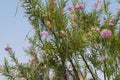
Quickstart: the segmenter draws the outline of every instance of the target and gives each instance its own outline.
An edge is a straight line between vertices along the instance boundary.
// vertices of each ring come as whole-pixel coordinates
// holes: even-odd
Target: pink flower
[[[91,28],[92,31],[99,32],[101,30],[97,27],[95,27]]]
[[[25,80],[27,79],[23,77],[21,78],[19,79],[21,80]]]
[[[79,17],[75,14],[73,14],[72,17],[74,19],[78,18]]]
[[[80,4],[75,5],[75,10],[82,10],[83,8],[83,4],[79,3]]]
[[[98,4],[98,2],[96,2],[95,4],[94,2],[94,7],[97,8]]]
[[[2,66],[0,66],[0,73],[4,71],[2,70],[4,70]]]
[[[78,28],[78,25],[76,23],[72,26],[74,26],[74,28]]]
[[[98,0],[98,1],[94,3],[94,7],[97,8],[98,6],[101,1],[102,0]]]
[[[17,75],[16,73],[11,73],[11,76],[15,78]]]
[[[109,19],[109,25],[113,26],[115,23],[115,19],[111,19],[110,21]]]
[[[61,31],[62,35],[65,36],[66,34],[66,32],[65,31]]]
[[[112,34],[112,32],[110,30],[106,29],[104,29],[100,34],[102,37],[109,38]]]
[[[36,61],[36,58],[34,57],[32,57],[32,61]]]
[[[49,35],[47,31],[44,31],[40,33],[41,36],[48,37],[48,35]]]
[[[103,61],[105,60],[105,56],[103,54],[101,57],[100,55],[100,60]]]
[[[51,24],[50,21],[46,21],[46,25],[49,26]]]
[[[12,51],[12,49],[8,44],[5,49],[5,51]]]
[[[72,7],[70,6],[69,5],[67,9],[70,11],[72,11]]]
[[[95,31],[98,32],[101,30],[97,27],[96,29],[95,27]]]

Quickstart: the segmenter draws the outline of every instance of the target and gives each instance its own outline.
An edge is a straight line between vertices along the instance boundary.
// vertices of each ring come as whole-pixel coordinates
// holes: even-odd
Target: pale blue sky
[[[24,11],[19,5],[18,11],[16,17],[15,14],[18,2],[18,0],[1,0],[0,5],[0,64],[3,64],[3,58],[6,57],[8,58],[8,54],[7,53],[4,49],[6,46],[6,44],[10,44],[10,45],[16,53],[16,55],[22,62],[27,60],[26,55],[25,53],[24,55],[23,48],[23,47],[27,47],[28,43],[27,40],[24,40],[25,36],[28,32],[30,29],[31,31],[31,27],[29,23],[25,17],[24,16]]]

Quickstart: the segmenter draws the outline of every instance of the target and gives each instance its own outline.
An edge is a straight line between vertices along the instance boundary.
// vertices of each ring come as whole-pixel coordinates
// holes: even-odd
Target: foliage
[[[15,65],[11,66],[8,63],[6,59],[5,60],[3,75],[5,75],[8,79],[13,80],[18,80],[16,79],[25,80],[85,80],[89,78],[93,80],[118,80],[120,79],[119,74],[120,76],[120,54],[119,56],[120,50],[120,12],[118,9],[118,13],[114,14],[112,12],[109,8],[110,2],[111,1],[104,1],[106,0],[101,1],[99,0],[95,2],[91,11],[87,11],[86,9],[85,2],[77,0],[44,0],[46,1],[40,0],[23,0],[22,5],[25,11],[26,16],[33,27],[34,32],[34,36],[28,39],[30,43],[31,44],[29,48],[24,51],[31,56],[31,59],[28,64],[24,64],[18,63],[17,57],[16,59],[14,53],[14,52],[11,48],[7,47],[6,52],[7,50],[9,54],[12,59],[15,63]],[[14,75],[11,73],[15,73]]]

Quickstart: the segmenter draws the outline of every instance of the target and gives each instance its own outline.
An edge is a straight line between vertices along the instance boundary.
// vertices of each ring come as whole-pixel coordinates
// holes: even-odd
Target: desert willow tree
[[[10,66],[7,61],[5,58],[5,63],[3,71],[3,75],[5,75],[8,79],[13,80],[19,80],[17,79],[24,80],[85,80],[89,78],[93,80],[120,80],[120,25],[120,10],[118,9],[117,13],[113,14],[111,10],[109,5],[111,4],[109,0],[108,1],[103,0],[103,1],[98,0],[94,3],[93,8],[89,11],[86,10],[85,2],[84,1],[76,0],[23,0],[22,3],[22,7],[24,8],[26,17],[27,17],[30,23],[33,27],[34,33],[33,37],[29,38],[28,39],[30,43],[30,47],[24,51],[31,56],[31,59],[27,65],[24,65],[18,62],[17,57],[16,59],[13,50],[8,45],[4,50],[8,51],[10,56],[15,63],[17,65]]]

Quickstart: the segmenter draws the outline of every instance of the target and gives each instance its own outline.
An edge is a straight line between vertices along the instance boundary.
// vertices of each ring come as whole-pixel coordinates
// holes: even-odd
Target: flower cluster
[[[79,3],[75,5],[75,10],[83,10],[83,8],[84,8],[82,3]]]
[[[115,19],[110,19],[109,21],[109,25],[113,26],[114,24],[115,26]]]
[[[47,31],[44,31],[39,34],[44,37],[48,37],[48,35],[49,35]]]
[[[110,30],[106,29],[105,29],[100,33],[102,37],[109,38],[112,34],[112,32]]]
[[[9,51],[7,52],[12,51],[12,49],[8,44],[5,49],[5,51]]]

